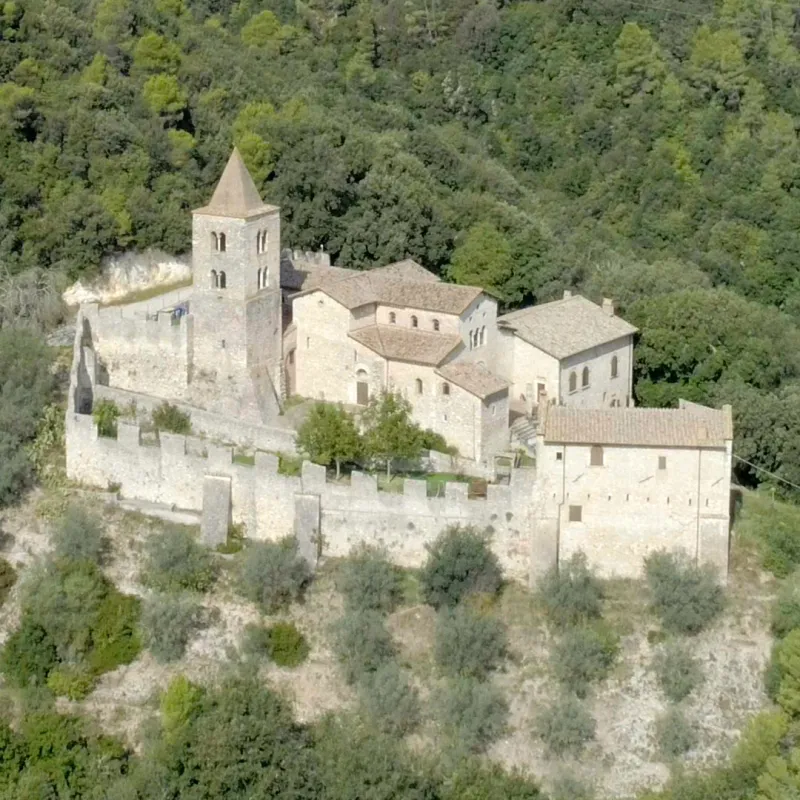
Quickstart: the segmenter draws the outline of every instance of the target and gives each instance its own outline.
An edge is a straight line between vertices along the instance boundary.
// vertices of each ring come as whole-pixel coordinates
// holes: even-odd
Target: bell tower
[[[192,256],[193,290],[189,308],[192,319],[192,361],[191,380],[194,394],[209,394],[203,406],[234,414],[251,422],[267,422],[277,412],[282,336],[280,280],[280,213],[278,208],[263,202],[238,150],[234,148],[208,205],[194,211],[192,219]]]

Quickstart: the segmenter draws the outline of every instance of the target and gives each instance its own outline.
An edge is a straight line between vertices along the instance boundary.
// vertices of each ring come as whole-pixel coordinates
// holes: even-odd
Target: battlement
[[[535,476],[532,470],[515,470],[510,485],[489,485],[486,498],[469,498],[467,483],[447,482],[443,496],[428,497],[426,480],[404,479],[401,492],[380,491],[375,476],[355,471],[348,482],[329,481],[325,467],[305,461],[298,476],[281,474],[278,455],[257,451],[252,463],[242,463],[231,446],[217,444],[198,437],[161,433],[157,444],[143,437],[140,425],[120,420],[116,439],[100,437],[91,415],[68,412],[66,420],[67,474],[73,480],[100,487],[117,486],[122,496],[161,503],[185,510],[203,511],[203,483],[207,477],[230,479],[233,520],[245,524],[248,536],[258,539],[277,538],[294,532],[298,499],[316,497],[325,554],[345,555],[361,541],[384,546],[393,552],[398,563],[414,566],[421,564],[426,555],[426,546],[449,524],[471,525],[492,531],[497,554],[510,576],[527,578]]]
[[[298,269],[304,266],[309,266],[317,268],[325,268],[331,266],[331,261],[330,254],[324,250],[314,251],[308,251],[292,249],[287,249],[282,252],[282,257],[287,259]]]

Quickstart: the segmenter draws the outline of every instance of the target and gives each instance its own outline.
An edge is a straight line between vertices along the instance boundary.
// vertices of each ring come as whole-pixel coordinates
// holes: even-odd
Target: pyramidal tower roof
[[[197,213],[238,218],[245,218],[275,211],[276,207],[264,204],[252,178],[237,148],[234,148],[208,205],[195,211]]]

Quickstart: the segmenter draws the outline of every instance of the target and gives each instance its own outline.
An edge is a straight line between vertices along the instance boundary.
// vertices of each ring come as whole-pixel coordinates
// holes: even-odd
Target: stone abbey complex
[[[151,300],[147,308],[82,306],[78,316],[67,418],[67,467],[70,478],[100,487],[114,486],[124,496],[201,515],[204,540],[213,544],[224,540],[231,521],[244,524],[249,538],[276,538],[294,533],[308,558],[344,554],[361,541],[383,545],[400,564],[420,564],[427,545],[448,524],[473,524],[490,531],[494,549],[511,578],[531,579],[580,549],[604,575],[637,576],[649,551],[679,548],[727,573],[732,433],[731,408],[717,410],[687,403],[673,410],[632,407],[633,327],[617,316],[610,299],[599,305],[567,292],[562,299],[497,316],[497,301],[480,288],[446,283],[411,259],[364,272],[332,266],[326,254],[281,251],[280,210],[263,202],[238,152],[234,151],[208,205],[193,212],[192,288]],[[374,476],[354,471],[348,481],[328,482],[324,468],[305,462],[300,475],[282,474],[277,453],[295,453],[295,433],[282,410],[293,395],[359,408],[384,389],[400,392],[409,401],[415,421],[440,434],[458,451],[458,469],[489,478],[486,497],[470,498],[465,483],[449,482],[443,496],[429,496],[426,481],[406,479],[402,493],[379,492]],[[167,400],[190,416],[192,435],[151,434],[136,419]],[[118,421],[116,438],[100,437],[91,411],[103,399],[134,411]],[[494,479],[498,458],[508,459],[518,447],[529,450],[536,467],[513,468],[504,481]]]

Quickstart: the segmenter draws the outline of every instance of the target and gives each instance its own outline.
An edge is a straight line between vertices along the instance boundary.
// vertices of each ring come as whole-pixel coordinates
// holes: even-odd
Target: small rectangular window
[[[604,461],[603,458],[603,448],[600,446],[592,446],[590,452],[590,466],[603,466]]]
[[[667,461],[666,456],[659,456],[658,459],[658,466],[659,470],[665,470],[667,465]]]
[[[582,522],[582,506],[576,505],[569,505],[569,522]]]
[[[560,460],[559,461],[563,460],[563,452],[559,451],[557,452],[556,453],[556,460]]]

